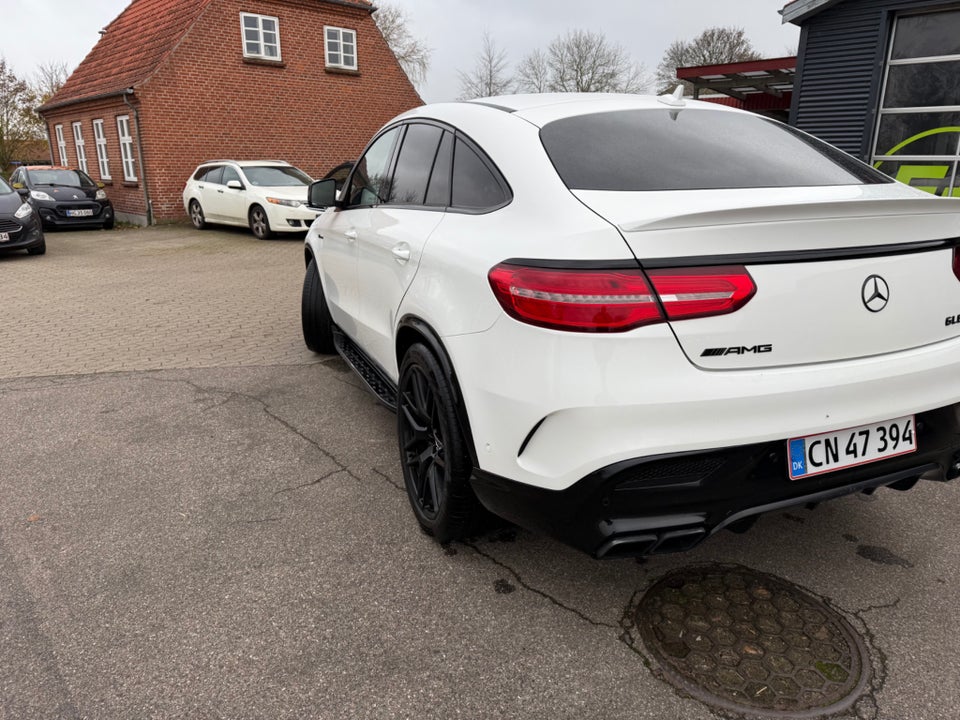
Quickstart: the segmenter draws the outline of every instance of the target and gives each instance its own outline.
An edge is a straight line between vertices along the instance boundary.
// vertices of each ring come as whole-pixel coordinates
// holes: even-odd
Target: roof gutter
[[[789,22],[799,25],[810,17],[816,14],[830,6],[835,4],[841,0],[794,0],[785,6],[779,11],[782,16],[782,23],[785,24]]]
[[[133,111],[136,131],[138,157],[140,169],[139,176],[143,186],[147,219],[147,225],[149,226],[154,224],[152,205],[146,174],[146,170],[143,158],[143,152],[142,137],[139,112],[137,108],[130,103],[129,99],[134,93],[134,88],[128,88],[121,94],[125,104]]]
[[[378,9],[370,4],[358,2],[352,2],[349,0],[321,0],[321,2],[325,2],[329,4],[333,4],[348,7],[350,8],[363,10],[371,14]]]
[[[75,104],[114,98],[132,94],[133,88],[127,88],[122,90],[69,100],[57,103],[43,105],[37,108],[37,112],[42,115],[47,112],[55,110]]]

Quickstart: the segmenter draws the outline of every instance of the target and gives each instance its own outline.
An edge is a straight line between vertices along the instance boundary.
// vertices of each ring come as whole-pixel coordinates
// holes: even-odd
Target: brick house
[[[423,103],[375,25],[370,0],[135,0],[102,31],[100,40],[54,97],[39,109],[48,129],[52,163],[85,168],[94,179],[105,183],[119,219],[144,225],[184,218],[181,194],[186,180],[199,162],[215,158],[287,160],[317,178],[336,164],[356,157],[375,130],[396,114]]]

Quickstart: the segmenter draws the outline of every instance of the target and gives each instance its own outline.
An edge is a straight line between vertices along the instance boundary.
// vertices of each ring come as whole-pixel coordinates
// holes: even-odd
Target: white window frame
[[[281,62],[281,51],[279,21],[278,17],[241,12],[240,19],[241,39],[244,58],[250,58]],[[248,39],[246,22],[248,18],[256,21],[256,39]],[[276,43],[265,42],[265,33],[271,32],[276,35]],[[264,20],[274,23],[274,30],[264,29]],[[275,55],[270,54],[268,48],[275,48]],[[256,46],[255,50],[250,48],[247,44],[252,44]]]
[[[82,129],[82,122],[73,122],[72,127],[75,146],[79,169],[88,174],[88,168]]]
[[[133,142],[130,130],[129,117],[128,115],[117,116],[117,124],[122,163],[123,169],[124,181],[131,182],[136,182],[137,180],[135,161],[133,147]]]
[[[55,132],[60,163],[61,166],[67,166],[68,164],[65,139],[62,124],[57,124],[55,127]]]
[[[109,168],[109,160],[107,152],[107,143],[104,128],[103,119],[94,119],[92,123],[94,129],[95,143],[99,168],[99,175],[101,180],[111,180]]]
[[[324,43],[326,67],[349,70],[358,70],[357,38],[355,30],[331,26],[324,26]],[[352,46],[352,63],[345,61],[344,45]],[[332,50],[331,43],[336,43],[336,48]]]

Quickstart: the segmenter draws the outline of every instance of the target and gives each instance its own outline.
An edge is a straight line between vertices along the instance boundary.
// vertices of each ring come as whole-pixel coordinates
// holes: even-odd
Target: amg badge
[[[720,348],[707,348],[701,353],[701,357],[714,357],[730,355],[762,354],[772,352],[772,344],[765,344],[746,347],[748,346],[740,346]]]

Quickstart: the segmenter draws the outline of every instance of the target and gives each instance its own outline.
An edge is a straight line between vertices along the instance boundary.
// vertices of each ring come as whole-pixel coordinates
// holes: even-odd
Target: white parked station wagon
[[[756,115],[679,97],[545,94],[420,107],[390,122],[374,137],[337,198],[333,180],[311,185],[311,205],[327,208],[307,234],[302,315],[305,343],[316,352],[339,352],[386,404],[396,408],[400,461],[412,508],[421,525],[443,543],[467,534],[482,507],[527,528],[549,534],[597,557],[683,551],[722,528],[743,529],[762,513],[887,486],[905,491],[921,479],[952,480],[960,471],[960,205],[907,187],[802,132]]]
[[[268,239],[275,233],[304,232],[317,216],[317,212],[306,207],[307,189],[313,178],[285,161],[250,161],[216,160],[200,164],[188,180],[183,191],[184,208],[196,229],[203,229],[211,223],[248,227],[258,239]]]

